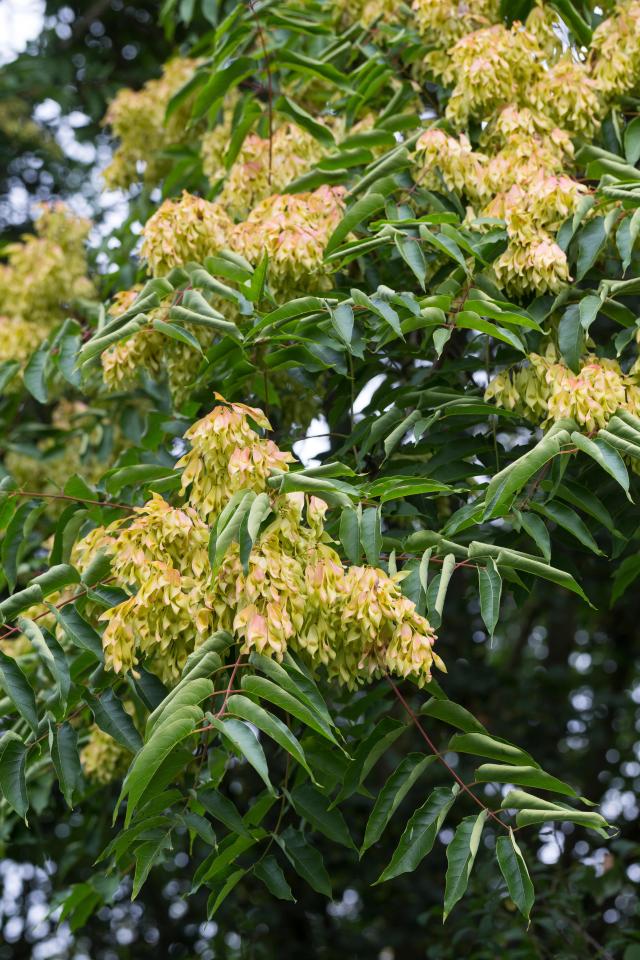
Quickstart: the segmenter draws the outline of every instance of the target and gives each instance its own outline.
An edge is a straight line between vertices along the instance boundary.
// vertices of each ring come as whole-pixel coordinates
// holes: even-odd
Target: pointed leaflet
[[[317,892],[331,898],[332,891],[330,878],[327,872],[320,854],[300,832],[288,827],[280,836],[276,836],[276,841],[284,852],[296,872]]]
[[[96,725],[120,744],[135,754],[142,746],[142,740],[131,718],[124,708],[123,704],[111,688],[107,688],[95,697],[86,692],[84,698],[93,714]]]
[[[66,705],[71,683],[70,679],[69,668],[64,651],[53,635],[45,630],[41,630],[34,621],[20,617],[17,622],[18,627],[31,643],[36,650],[49,671],[58,687],[61,704]]]
[[[309,822],[313,827],[333,841],[354,850],[354,844],[345,821],[340,811],[336,809],[329,809],[329,801],[322,793],[310,784],[304,784],[291,791],[291,800],[298,815]]]
[[[302,746],[298,740],[281,720],[257,704],[242,695],[233,695],[227,701],[226,712],[251,723],[261,731],[269,736],[293,757],[309,774],[314,779],[313,774],[307,763]]]
[[[347,559],[352,564],[358,564],[361,556],[361,545],[360,518],[358,512],[352,507],[345,507],[341,514],[339,530],[339,537]]]
[[[379,193],[368,194],[349,208],[329,239],[325,252],[328,254],[338,246],[345,237],[359,224],[385,206],[385,197]]]
[[[269,780],[268,767],[264,751],[251,727],[245,722],[233,718],[222,720],[214,716],[211,721],[214,727],[227,738],[237,752],[244,757],[256,771],[263,781],[271,794],[276,795],[276,791]]]
[[[448,867],[446,876],[445,897],[443,920],[447,918],[453,907],[461,898],[466,890],[479,845],[482,832],[487,815],[487,810],[482,810],[479,815],[465,818],[459,823],[453,838],[447,847],[447,855]]]
[[[523,512],[521,513],[514,511],[526,533],[534,540],[546,562],[549,563],[551,558],[551,546],[549,532],[543,520],[536,514],[529,512]]]
[[[426,802],[414,812],[408,823],[390,862],[375,883],[384,882],[406,872],[412,872],[431,850],[444,820],[456,797],[456,788],[452,789],[438,786],[430,795]]]
[[[453,553],[449,553],[445,557],[443,561],[435,599],[433,606],[435,614],[433,626],[435,627],[439,626],[449,583],[455,569],[456,560]]]
[[[0,740],[0,793],[10,806],[21,818],[25,819],[29,804],[25,776],[27,750],[20,737],[12,731],[6,731]]]
[[[215,914],[226,898],[232,891],[247,871],[243,868],[239,868],[226,877],[220,889],[214,889],[207,902],[207,919],[210,920]]]
[[[253,867],[253,872],[265,885],[270,892],[279,899],[296,902],[288,883],[279,864],[274,856],[268,855],[256,863]]]
[[[361,525],[361,543],[365,553],[368,563],[372,566],[377,566],[379,563],[380,553],[382,546],[381,521],[380,508],[371,507],[364,510],[362,514]]]
[[[420,714],[436,718],[467,733],[486,733],[486,729],[470,712],[460,705],[449,700],[434,697],[425,704],[420,710]]]
[[[211,816],[225,825],[233,834],[247,838],[252,837],[233,802],[216,790],[206,786],[197,793],[198,800]]]
[[[379,839],[390,821],[395,811],[414,784],[429,764],[433,762],[434,756],[415,753],[406,756],[384,785],[377,798],[367,823],[363,842],[360,852],[360,856]]]
[[[571,797],[578,797],[577,793],[571,786],[547,773],[539,768],[527,765],[482,764],[475,772],[475,780],[482,782],[512,783],[552,791]]]
[[[351,305],[347,303],[342,303],[334,307],[328,307],[333,327],[341,341],[348,346],[351,344],[354,326],[354,314]]]
[[[530,755],[518,747],[508,742],[494,738],[484,732],[474,732],[455,734],[449,742],[449,748],[454,751],[488,758],[506,762],[526,764],[537,768],[537,765]]]
[[[64,631],[67,637],[75,646],[90,651],[98,660],[103,660],[102,638],[94,629],[79,613],[75,604],[69,604],[59,609],[48,604],[50,610],[54,615]]]
[[[425,287],[426,271],[426,262],[418,238],[402,233],[396,233],[394,238],[396,247],[403,259],[416,277],[423,291]]]
[[[38,719],[34,692],[24,673],[18,665],[15,659],[0,651],[0,683],[5,692],[20,714],[27,722],[35,734],[37,734],[38,724]]]
[[[330,729],[322,718],[318,716],[317,712],[311,709],[304,703],[272,681],[263,677],[253,676],[244,676],[242,682],[242,687],[248,693],[270,702],[284,710],[335,744],[336,740]]]
[[[136,756],[123,783],[121,793],[115,809],[116,817],[119,804],[124,798],[128,797],[125,826],[129,825],[134,812],[147,787],[158,773],[162,764],[183,739],[192,733],[196,724],[202,717],[202,710],[197,707],[182,707],[170,720],[155,729],[151,737]]]
[[[502,585],[502,579],[494,559],[490,558],[485,566],[478,566],[478,575],[481,615],[491,639],[492,639],[499,616]]]
[[[49,746],[53,763],[64,798],[68,806],[72,809],[74,795],[82,780],[82,775],[77,744],[77,735],[70,723],[66,722],[60,725],[49,724]]]
[[[499,866],[506,883],[509,895],[522,915],[528,920],[535,899],[534,890],[525,861],[511,828],[509,828],[509,837],[499,836],[496,842],[496,854]]]
[[[368,736],[359,744],[351,763],[347,769],[342,788],[334,801],[334,805],[349,797],[356,791],[366,778],[373,767],[391,744],[407,729],[406,724],[390,717],[383,717]]]
[[[147,841],[136,847],[134,854],[135,860],[135,870],[131,900],[135,899],[147,878],[152,866],[156,864],[167,850],[171,848],[171,831],[161,832],[159,837]]]
[[[617,450],[605,441],[598,437],[593,440],[578,432],[573,432],[570,439],[579,449],[598,463],[600,467],[608,473],[621,485],[629,499],[631,499],[629,492],[629,477],[627,468],[622,458]]]

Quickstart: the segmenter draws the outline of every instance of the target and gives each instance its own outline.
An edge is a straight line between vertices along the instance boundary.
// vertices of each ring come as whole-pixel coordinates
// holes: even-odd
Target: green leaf
[[[399,805],[424,771],[434,760],[435,756],[413,753],[407,755],[388,779],[379,793],[366,825],[365,835],[360,852],[360,856],[375,843],[379,840]]]
[[[160,703],[147,720],[146,731],[147,740],[155,728],[170,720],[183,706],[196,706],[213,694],[214,688],[213,681],[207,676],[198,676],[199,670],[193,670],[172,689],[166,699]],[[220,661],[216,655],[212,662],[217,666]]]
[[[0,794],[21,819],[26,819],[29,803],[25,775],[27,749],[19,736],[12,731],[6,731],[0,739]]]
[[[289,693],[292,697],[306,705],[316,717],[317,722],[331,735],[331,727],[335,728],[335,724],[309,672],[296,663],[287,651],[282,665],[272,658],[264,657],[255,653],[250,654],[250,663],[273,681],[276,686]]]
[[[585,523],[573,509],[555,499],[543,505],[533,501],[530,508],[556,523],[575,537],[578,541],[598,555],[603,555],[601,551]]]
[[[242,687],[247,693],[269,701],[291,715],[335,744],[336,740],[331,730],[317,712],[288,692],[266,678],[254,676],[244,676],[242,682]]]
[[[385,198],[379,193],[368,193],[349,208],[340,222],[329,238],[326,249],[327,254],[336,249],[349,233],[362,222],[369,219],[375,213],[383,208],[385,204]]]
[[[282,900],[296,902],[288,883],[276,859],[273,855],[268,855],[256,863],[252,868],[254,875],[263,882],[271,894]]]
[[[289,826],[283,833],[275,838],[296,872],[315,891],[329,898],[332,894],[331,881],[326,869],[321,855],[315,847],[311,846],[306,838],[299,832]]]
[[[0,560],[3,572],[7,581],[10,591],[14,590],[16,583],[18,558],[25,542],[25,538],[23,534],[27,520],[36,508],[33,502],[25,502],[15,512],[9,523],[5,532],[0,550]]]
[[[505,547],[473,541],[468,547],[468,555],[470,559],[475,559],[488,556],[494,557],[499,568],[503,567],[521,571],[553,582],[589,601],[581,587],[570,574],[565,571],[545,563],[529,555]]]
[[[453,332],[453,328],[449,326],[445,327],[441,327],[434,331],[433,336],[433,341],[437,357],[440,358],[445,346],[451,338]]]
[[[231,62],[225,69],[214,71],[211,76],[196,98],[193,109],[193,118],[197,120],[210,110],[212,106],[243,79],[256,70],[256,62],[248,57],[241,57]]]
[[[456,797],[456,793],[445,787],[437,787],[422,806],[417,809],[409,820],[390,862],[375,883],[380,883],[414,870],[431,850],[444,820]]]
[[[439,625],[449,584],[455,569],[456,559],[454,553],[450,553],[445,556],[443,561],[435,599],[433,606],[433,610],[436,614],[434,626]]]
[[[53,613],[68,639],[76,646],[90,652],[101,662],[104,658],[101,637],[85,619],[80,615],[75,604],[68,604],[58,609],[49,603],[49,609]]]
[[[640,117],[636,117],[625,126],[624,135],[624,148],[626,160],[634,167],[640,158]]]
[[[584,329],[581,320],[581,312],[579,304],[571,304],[563,314],[558,327],[558,344],[562,355],[571,369],[575,372],[579,370],[581,356],[584,350]]]
[[[629,491],[629,477],[627,468],[618,451],[604,440],[598,437],[593,440],[576,431],[571,434],[571,440],[579,449],[590,457],[622,486],[628,498],[631,499]]]
[[[425,258],[420,245],[418,238],[406,234],[396,233],[394,238],[395,244],[402,258],[409,267],[417,279],[422,289],[424,290],[427,270]]]
[[[352,343],[354,324],[354,317],[353,310],[350,304],[346,303],[342,303],[333,308],[329,307],[332,324],[340,340],[348,346]]]
[[[217,522],[211,531],[209,543],[209,553],[212,575],[216,575],[227,551],[234,541],[239,541],[240,531],[244,520],[248,515],[256,495],[253,491],[239,491],[229,502],[218,518]]]
[[[82,781],[82,772],[79,757],[76,732],[69,722],[58,725],[49,724],[49,744],[52,760],[58,779],[61,791],[68,806],[73,807],[74,796]]]
[[[486,504],[485,519],[502,515],[510,508],[513,498],[538,471],[551,459],[556,456],[563,445],[570,443],[570,435],[566,429],[559,427],[549,431],[536,446],[498,473],[493,476],[486,490],[485,499]]]
[[[183,327],[176,323],[168,323],[159,319],[155,319],[152,324],[153,328],[159,332],[190,347],[196,352],[202,355],[203,351],[200,343],[195,336]]]
[[[349,562],[354,565],[359,563],[361,555],[361,542],[360,519],[358,512],[352,507],[347,507],[342,510],[339,531],[339,537],[346,557]]]
[[[605,218],[598,216],[589,221],[580,231],[578,235],[578,247],[576,280],[581,280],[593,265],[605,245],[607,234],[605,227]]]
[[[48,630],[41,630],[34,621],[22,617],[17,620],[17,625],[34,647],[53,678],[58,687],[61,704],[66,706],[71,683],[68,663],[64,651],[53,635]]]
[[[124,827],[128,827],[137,806],[146,789],[157,774],[162,764],[182,741],[192,733],[197,723],[202,717],[202,709],[195,707],[183,707],[168,722],[157,727],[149,740],[137,754],[123,783],[120,796],[115,809],[114,820],[120,803],[123,799],[128,798]]]
[[[37,735],[38,725],[38,717],[34,692],[27,678],[17,663],[15,659],[0,651],[0,683],[4,691],[23,718],[27,721],[33,732]]]
[[[447,846],[447,857],[448,865],[445,884],[445,898],[443,920],[446,920],[452,909],[465,893],[478,849],[484,825],[487,815],[487,811],[483,809],[478,815],[465,818],[459,823],[453,838]]]
[[[213,726],[230,742],[237,753],[244,757],[256,771],[265,784],[268,790],[273,796],[276,792],[269,779],[267,760],[262,747],[251,727],[245,722],[232,718],[223,720],[213,716],[211,720]]]
[[[299,105],[286,96],[280,95],[273,105],[274,110],[281,113],[290,118],[293,122],[306,131],[327,149],[330,149],[335,146],[335,140],[332,132],[326,125],[317,121],[305,110]]]
[[[526,765],[514,765],[482,764],[475,772],[475,780],[482,782],[512,783],[555,792],[571,797],[579,796],[572,787],[542,770],[537,767]]]
[[[227,700],[226,712],[249,722],[269,736],[294,758],[296,762],[306,770],[314,780],[313,774],[308,765],[302,746],[286,725],[279,718],[268,712],[262,707],[242,695],[233,695]]]
[[[420,714],[436,718],[467,733],[486,733],[484,726],[465,708],[458,704],[446,699],[440,699],[433,697],[420,710]]]
[[[136,847],[134,852],[135,862],[135,869],[131,900],[135,900],[140,890],[147,878],[151,868],[163,858],[166,851],[171,849],[171,831],[168,830],[156,838],[143,843]]]
[[[228,875],[219,890],[214,889],[208,900],[207,907],[207,919],[209,920],[213,917],[224,901],[237,885],[247,871],[243,868],[240,868]]]
[[[441,233],[436,234],[428,230],[423,224],[420,228],[420,235],[422,239],[442,253],[448,258],[454,260],[467,273],[467,267],[466,260],[457,243],[452,238]]]
[[[635,554],[625,558],[615,572],[613,581],[610,606],[614,606],[617,601],[623,596],[627,589],[637,578],[640,574],[640,554]]]
[[[551,543],[548,530],[540,516],[530,512],[516,513],[525,532],[534,540],[546,562],[549,563],[551,556]]]
[[[478,566],[478,581],[480,600],[481,615],[487,629],[490,638],[492,639],[499,618],[502,583],[502,579],[494,559],[490,558],[486,566]]]
[[[118,494],[124,487],[131,486],[138,487],[150,481],[180,475],[173,468],[154,464],[138,464],[117,468],[105,475],[105,489],[112,495]]]
[[[304,784],[291,791],[291,800],[294,808],[298,815],[309,822],[314,828],[334,842],[355,850],[354,844],[345,821],[340,811],[336,809],[330,809],[328,800],[320,791],[310,784]]]
[[[522,915],[528,920],[535,900],[534,890],[523,855],[516,841],[512,830],[510,827],[508,837],[500,836],[496,842],[496,855],[501,872],[505,880],[510,897]]]
[[[361,543],[368,562],[371,566],[377,567],[379,563],[382,544],[381,521],[381,513],[379,508],[371,507],[364,510],[362,514],[361,525]]]
[[[537,768],[538,766],[529,754],[520,748],[506,741],[495,738],[484,732],[473,732],[453,735],[449,743],[449,748],[454,751],[498,760],[506,762],[530,764]]]
[[[211,816],[225,825],[232,834],[251,839],[251,834],[232,801],[216,790],[206,785],[198,791],[197,796],[198,800]]]
[[[24,370],[23,377],[24,383],[27,389],[38,402],[43,404],[48,402],[48,393],[46,381],[48,373],[50,358],[50,347],[48,341],[45,341],[32,355],[27,365]]]
[[[367,737],[358,745],[351,763],[347,768],[342,787],[333,805],[341,802],[357,791],[375,765],[388,749],[406,729],[406,724],[388,716],[382,718]]]
[[[121,700],[115,694],[112,688],[107,688],[95,697],[85,692],[85,699],[93,715],[97,725],[117,742],[135,754],[142,746],[142,740],[130,716],[125,710]]]

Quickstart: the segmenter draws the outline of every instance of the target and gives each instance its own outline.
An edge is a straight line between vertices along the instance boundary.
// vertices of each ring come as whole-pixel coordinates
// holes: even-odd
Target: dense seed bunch
[[[247,137],[228,175],[223,163],[223,153],[227,143],[220,137],[220,128],[216,128],[202,138],[203,170],[212,183],[227,177],[217,200],[233,218],[242,219],[260,202],[272,194],[282,192],[287,185],[310,169],[323,156],[323,150],[317,140],[301,128],[293,124],[286,124],[275,130],[270,148],[269,140],[253,133]]]
[[[14,359],[23,362],[55,326],[64,319],[69,302],[75,298],[88,297],[94,293],[93,286],[87,277],[85,241],[91,225],[88,221],[74,216],[62,203],[43,208],[35,226],[36,235],[24,235],[20,242],[7,245],[3,251],[8,260],[0,268],[0,361]]]
[[[588,433],[606,426],[610,418],[618,409],[623,408],[636,415],[640,412],[638,401],[638,384],[634,375],[625,375],[616,360],[589,356],[585,358],[577,374],[558,360],[552,347],[545,357],[531,353],[525,365],[502,372],[492,379],[485,393],[485,399],[493,399],[499,406],[509,409],[546,428],[555,421],[567,418],[573,419]]]
[[[313,192],[287,195],[275,195],[263,201],[251,211],[245,222],[239,225],[234,232],[234,247],[252,263],[257,264],[266,251],[269,257],[269,279],[275,294],[283,299],[327,288],[331,267],[324,262],[324,250],[331,235],[341,218],[344,207],[344,188],[323,186]]]
[[[157,155],[172,144],[180,141],[191,111],[192,101],[188,99],[165,121],[166,109],[170,99],[191,77],[197,65],[197,61],[186,59],[174,59],[165,64],[162,75],[159,79],[148,81],[139,91],[121,89],[111,103],[104,119],[104,124],[109,126],[120,142],[109,165],[103,172],[105,183],[110,188],[127,187],[136,182],[142,177],[146,182],[155,183],[163,174],[168,162]]]
[[[389,671],[424,683],[430,678],[432,664],[445,668],[432,649],[435,636],[428,622],[400,592],[400,574],[393,577],[374,567],[353,567],[345,570],[324,529],[325,502],[301,493],[277,494],[266,483],[271,470],[286,470],[291,456],[260,436],[249,423],[268,430],[268,422],[261,411],[239,404],[220,404],[186,433],[193,447],[178,465],[183,468],[183,491],[189,490],[189,504],[173,508],[157,495],[135,511],[134,520],[125,518],[91,532],[75,550],[74,561],[82,570],[100,550],[110,556],[114,581],[131,594],[125,601],[101,614],[100,619],[107,624],[103,637],[106,665],[117,671],[132,671],[142,659],[169,684],[176,681],[187,657],[213,630],[224,629],[235,634],[241,654],[255,651],[281,660],[288,648],[303,655],[313,667],[324,667],[329,675],[352,687]],[[272,516],[242,564],[237,542],[228,549],[214,576],[208,554],[209,526],[239,490],[253,491],[267,497]]]
[[[156,212],[147,222],[143,230],[142,256],[147,262],[152,273],[156,276],[162,276],[175,267],[191,261],[201,263],[207,256],[212,255],[228,245],[233,226],[231,220],[222,206],[192,195],[185,191],[179,201],[165,200]]]
[[[262,491],[272,470],[286,471],[293,458],[291,454],[281,451],[273,441],[260,437],[249,423],[249,417],[259,428],[270,429],[270,424],[261,411],[243,404],[234,403],[227,406],[221,405],[215,407],[212,412],[189,428],[185,435],[192,449],[178,462],[177,467],[182,470],[182,493],[188,489],[189,501],[205,519],[217,515],[232,496],[240,490]]]

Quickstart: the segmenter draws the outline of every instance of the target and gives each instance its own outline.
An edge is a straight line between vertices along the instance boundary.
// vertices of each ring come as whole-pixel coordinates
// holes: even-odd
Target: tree
[[[556,752],[554,687],[572,690],[574,679],[555,681],[553,668],[533,687],[531,650],[561,623],[571,645],[581,626],[607,624],[599,610],[619,601],[640,572],[635,551],[635,464],[640,456],[636,322],[638,173],[636,7],[475,3],[454,14],[449,4],[417,1],[412,10],[392,4],[166,4],[161,17],[170,38],[175,24],[191,42],[138,90],[120,89],[105,116],[119,142],[103,177],[108,186],[131,192],[131,216],[112,236],[113,269],[89,276],[84,243],[90,225],[57,205],[41,213],[32,236],[10,246],[0,279],[4,456],[0,684],[4,692],[0,782],[8,843],[24,843],[29,824],[77,824],[61,915],[76,929],[125,890],[135,899],[163,865],[178,864],[199,920],[223,913],[269,957],[242,905],[289,917],[270,901],[323,896],[356,882],[360,901],[370,903],[398,883],[415,927],[413,880],[434,862],[447,920],[475,875],[469,910],[481,919],[495,900],[523,916],[491,917],[495,941],[525,957],[616,950],[632,943],[623,931],[610,940],[586,915],[594,890],[586,864],[573,867],[571,895],[542,882],[541,924],[526,932],[534,901],[528,851],[551,823],[586,861],[591,836],[605,843],[617,832],[593,804],[608,740],[591,718],[598,759],[586,777]],[[637,674],[629,668],[599,690],[612,703]],[[636,903],[621,879],[614,892],[618,915]],[[448,934],[438,932],[434,955],[447,956]],[[310,460],[308,438],[320,435],[324,449]],[[624,753],[633,745],[628,726],[618,742]],[[141,215],[140,251],[130,224]],[[467,664],[487,659],[477,679]]]

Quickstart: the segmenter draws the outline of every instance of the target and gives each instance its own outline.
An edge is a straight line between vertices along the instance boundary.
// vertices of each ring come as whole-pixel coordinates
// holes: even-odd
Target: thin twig
[[[385,678],[393,690],[397,698],[411,719],[418,731],[429,747],[431,751],[446,768],[459,785],[461,789],[497,823],[505,830],[509,830],[508,825],[503,822],[496,813],[484,804],[470,789],[442,755],[422,726],[417,716],[396,685],[389,675],[385,673]]]

